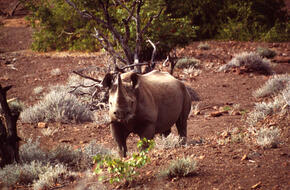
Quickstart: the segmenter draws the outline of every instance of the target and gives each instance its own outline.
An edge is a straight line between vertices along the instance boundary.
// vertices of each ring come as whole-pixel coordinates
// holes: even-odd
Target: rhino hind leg
[[[185,118],[180,117],[176,123],[177,130],[180,138],[181,140],[181,144],[184,144],[182,145],[186,144],[187,132],[187,119]]]
[[[169,137],[170,132],[171,134],[171,129],[170,129],[160,134],[166,138],[168,135]]]

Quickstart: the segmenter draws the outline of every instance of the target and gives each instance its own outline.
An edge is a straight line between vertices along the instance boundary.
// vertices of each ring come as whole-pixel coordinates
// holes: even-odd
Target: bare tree
[[[0,86],[0,101],[1,105],[0,116],[0,167],[13,163],[14,161],[19,162],[19,143],[20,139],[17,134],[17,129],[16,124],[20,113],[16,111],[12,113],[12,112],[9,107],[7,101],[7,91],[13,86],[9,86],[2,88],[1,84]],[[3,114],[3,116],[1,116],[1,111]]]
[[[132,1],[132,4],[128,7],[125,1],[117,0],[98,0],[103,16],[103,18],[96,17],[94,14],[86,10],[81,11],[71,0],[65,0],[71,6],[84,18],[88,19],[93,20],[100,26],[104,29],[107,29],[112,35],[114,39],[114,42],[110,41],[108,37],[100,30],[95,29],[95,37],[103,48],[113,57],[123,63],[130,66],[130,68],[136,68],[136,72],[141,73],[141,68],[140,66],[146,64],[139,62],[142,42],[144,41],[144,35],[147,31],[153,20],[159,17],[162,12],[161,8],[157,14],[150,17],[147,22],[143,24],[141,22],[141,17],[140,15],[142,7],[145,3],[145,0],[136,0]],[[113,17],[108,10],[113,7],[120,7],[124,9],[128,13],[128,17],[123,19],[122,20],[125,32],[123,33],[119,32],[116,28],[113,23]],[[135,22],[136,38],[134,47],[130,47],[129,42],[131,34],[130,27],[131,22]],[[155,65],[153,61],[156,50],[154,43],[149,40],[147,40],[153,47],[152,59],[150,63],[145,63],[148,65],[148,70],[153,70]],[[113,48],[116,41],[119,44],[122,50],[122,54]],[[141,23],[143,26],[141,28]]]

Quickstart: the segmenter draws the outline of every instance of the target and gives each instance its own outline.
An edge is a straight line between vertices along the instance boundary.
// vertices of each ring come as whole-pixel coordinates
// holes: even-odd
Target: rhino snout
[[[113,112],[114,116],[118,119],[122,119],[120,120],[127,118],[128,115],[130,115],[130,112],[127,110],[116,110]]]

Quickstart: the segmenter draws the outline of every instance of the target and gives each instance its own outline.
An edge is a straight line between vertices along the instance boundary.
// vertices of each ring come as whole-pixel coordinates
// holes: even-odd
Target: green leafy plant
[[[145,165],[150,161],[150,156],[149,158],[148,153],[154,146],[154,141],[152,140],[148,140],[144,138],[137,143],[137,148],[141,151],[138,153],[133,153],[131,159],[130,157],[127,161],[121,158],[114,158],[111,156],[104,156],[99,154],[95,156],[94,157],[94,161],[96,164],[95,172],[100,175],[100,180],[104,179],[105,177],[102,173],[106,172],[110,174],[110,178],[109,181],[110,183],[126,181],[126,182],[131,181],[135,178],[134,177],[139,173],[135,169],[140,168]]]

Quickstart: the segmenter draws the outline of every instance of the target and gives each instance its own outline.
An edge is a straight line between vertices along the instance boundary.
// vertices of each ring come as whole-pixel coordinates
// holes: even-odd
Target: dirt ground
[[[118,186],[124,189],[237,189],[290,189],[290,149],[289,117],[283,118],[272,117],[263,123],[274,124],[282,130],[282,143],[276,148],[263,149],[251,142],[229,143],[221,146],[218,142],[218,138],[226,138],[219,135],[224,131],[236,128],[246,131],[248,127],[245,121],[245,116],[240,114],[232,115],[226,112],[217,118],[210,115],[222,107],[240,104],[240,108],[249,112],[254,108],[254,103],[260,101],[252,96],[253,91],[258,88],[268,80],[269,76],[237,72],[216,72],[217,68],[226,63],[237,53],[255,51],[258,46],[269,48],[276,51],[277,55],[271,61],[271,66],[277,74],[290,73],[290,43],[239,42],[233,41],[206,41],[210,46],[210,50],[201,50],[197,48],[199,42],[195,42],[183,48],[179,48],[177,52],[180,57],[184,56],[193,57],[201,60],[201,73],[196,76],[185,74],[180,70],[176,69],[174,75],[196,90],[200,97],[199,105],[200,114],[196,115],[192,114],[188,120],[188,146],[162,151],[158,154],[152,154],[152,161],[142,169],[136,181],[128,187],[124,186]],[[17,98],[29,106],[39,101],[40,97],[33,94],[34,88],[40,86],[47,88],[57,84],[63,84],[69,76],[74,74],[71,71],[91,66],[103,67],[106,62],[105,56],[99,53],[59,52],[38,53],[28,50],[32,41],[31,35],[33,31],[21,14],[11,18],[2,18],[1,22],[5,24],[0,27],[0,82],[1,86],[14,85],[8,94],[8,98]],[[54,147],[61,143],[68,143],[76,147],[82,146],[94,139],[110,148],[115,148],[108,125],[98,125],[94,123],[76,124],[48,123],[49,126],[58,128],[58,132],[52,136],[47,137],[42,134],[40,128],[35,125],[18,122],[18,129],[20,137],[25,139],[38,137],[43,147],[50,148]],[[190,177],[169,179],[155,177],[162,167],[178,157],[191,156],[197,159],[199,168],[196,175]],[[136,150],[137,136],[131,135],[127,141],[130,151]],[[80,181],[74,181],[61,188],[64,189],[74,189]],[[58,75],[52,75],[51,70],[58,68],[62,72]],[[169,70],[158,63],[158,70]],[[113,185],[105,184],[109,190],[117,187]],[[246,155],[249,159],[241,159]],[[173,133],[177,133],[174,128]]]

